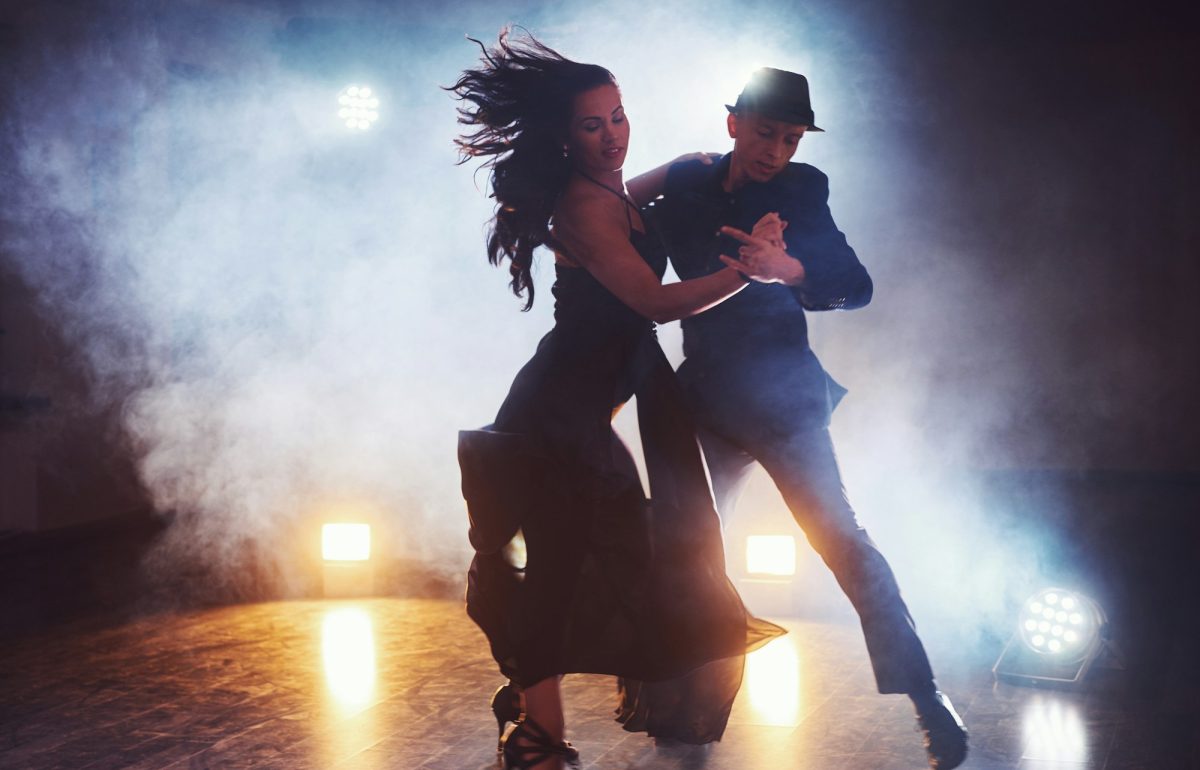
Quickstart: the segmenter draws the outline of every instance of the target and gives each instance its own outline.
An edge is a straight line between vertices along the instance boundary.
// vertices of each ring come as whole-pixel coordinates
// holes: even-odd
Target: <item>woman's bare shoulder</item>
[[[604,190],[592,184],[583,182],[579,184],[570,184],[559,198],[554,211],[552,231],[559,244],[567,253],[556,253],[557,261],[575,266],[586,260],[594,253],[603,253],[608,251],[607,245],[628,238],[628,224],[619,205],[621,201]]]
[[[557,224],[571,229],[603,227],[625,223],[620,217],[622,212],[620,199],[594,184],[578,178],[573,178],[568,184],[556,204],[554,212],[554,219]]]

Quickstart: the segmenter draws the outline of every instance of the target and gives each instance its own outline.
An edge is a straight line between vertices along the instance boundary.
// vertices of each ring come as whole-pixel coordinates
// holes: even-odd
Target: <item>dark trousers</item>
[[[775,418],[763,425],[766,414],[756,414],[745,399],[757,388],[737,382],[750,373],[747,367],[721,369],[722,374],[740,373],[730,378],[718,377],[715,369],[688,372],[686,363],[681,372],[700,427],[699,435],[711,475],[717,508],[724,522],[729,521],[755,461],[761,464],[771,477],[808,540],[832,572],[859,615],[878,689],[882,693],[912,693],[927,690],[934,679],[931,667],[892,570],[857,518],[846,496],[828,428],[829,405],[824,394],[807,405],[814,418],[789,421],[783,414],[797,414],[796,392],[815,392],[816,388],[800,386],[790,390],[790,410],[771,408]],[[812,383],[819,373],[822,390],[826,376],[809,352],[800,366],[810,371],[802,377]],[[758,393],[767,379],[756,378]],[[793,385],[802,386],[799,373]]]

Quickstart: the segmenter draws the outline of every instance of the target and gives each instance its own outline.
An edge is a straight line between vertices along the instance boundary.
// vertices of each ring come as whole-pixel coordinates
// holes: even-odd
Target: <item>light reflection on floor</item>
[[[486,703],[500,678],[483,637],[456,600],[376,598],[350,601],[297,601],[234,606],[150,616],[108,626],[54,632],[0,646],[0,767],[27,770],[127,768],[131,770],[263,770],[376,770],[419,767],[425,770],[496,770],[496,725]],[[626,733],[613,720],[613,678],[584,674],[564,679],[569,735],[583,753],[583,770],[908,770],[927,765],[905,698],[878,695],[858,625],[796,620],[784,624],[790,633],[749,657],[745,680],[721,743],[685,755],[662,748],[641,734]],[[1200,767],[1193,706],[1197,689],[1183,676],[1167,701],[1138,702],[1097,693],[1051,692],[993,683],[990,667],[995,651],[985,659],[952,665],[943,654],[939,681],[954,697],[972,732],[972,753],[962,770],[1042,770]]]
[[[1057,695],[1048,693],[1037,693],[1025,704],[1022,714],[1022,725],[1025,744],[1024,758],[1045,761],[1087,763],[1089,759],[1087,730],[1077,704]]]
[[[344,714],[357,712],[369,704],[375,695],[377,675],[376,664],[376,646],[371,618],[364,608],[353,606],[334,606],[327,611],[322,621],[321,648],[323,669],[327,687],[336,708]]]
[[[750,654],[746,662],[745,685],[748,703],[755,716],[747,720],[756,724],[776,726],[795,726],[799,721],[801,693],[800,660],[794,633],[774,640],[764,647]]]

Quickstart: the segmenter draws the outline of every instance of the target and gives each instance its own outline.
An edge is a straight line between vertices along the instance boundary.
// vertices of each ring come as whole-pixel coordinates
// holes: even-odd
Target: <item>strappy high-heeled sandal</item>
[[[497,752],[502,751],[504,731],[508,723],[515,723],[520,720],[521,710],[521,693],[517,686],[510,681],[497,689],[493,695],[490,704],[498,726]]]
[[[497,751],[502,752],[504,743],[504,732],[508,723],[516,723],[520,720],[521,712],[521,691],[515,684],[510,681],[496,690],[492,697],[490,705],[498,726],[498,736]],[[573,764],[579,764],[579,751],[567,740],[562,743],[566,748],[566,762]]]
[[[513,728],[504,739],[502,753],[505,770],[528,770],[556,755],[562,755],[565,761],[573,765],[578,763],[578,752],[565,741],[555,742],[544,728],[526,714],[524,719],[516,722]],[[518,736],[530,742],[523,744],[517,743]]]

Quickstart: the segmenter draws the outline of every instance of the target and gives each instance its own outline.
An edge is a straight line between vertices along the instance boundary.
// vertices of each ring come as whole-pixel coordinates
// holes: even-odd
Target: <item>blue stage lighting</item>
[[[338,97],[338,116],[345,124],[347,128],[359,131],[364,131],[370,128],[379,118],[380,101],[378,97],[369,86],[353,84],[343,88]]]
[[[1064,662],[1081,659],[1095,643],[1104,621],[1103,613],[1093,601],[1073,592],[1056,588],[1048,588],[1040,591],[1026,601],[1020,615],[1018,630],[1024,643],[1035,653],[1053,656]]]
[[[1119,656],[1107,637],[1107,617],[1098,604],[1082,594],[1060,588],[1046,588],[1039,591],[1024,602],[1017,623],[1016,631],[992,669],[997,679],[1018,684],[1045,684],[1069,687],[1079,685],[1093,664],[1102,656],[1119,667]]]

